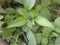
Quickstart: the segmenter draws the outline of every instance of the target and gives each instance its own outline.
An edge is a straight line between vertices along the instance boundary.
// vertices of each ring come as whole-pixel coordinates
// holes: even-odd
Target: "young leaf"
[[[29,30],[26,34],[29,42],[28,41],[28,45],[34,45],[32,44],[36,45],[36,40],[34,35],[32,31]]]
[[[34,5],[36,1],[37,0],[25,0],[24,3],[24,7],[27,9],[31,9]]]
[[[40,43],[42,40],[42,34],[41,33],[37,33],[35,34],[36,38],[37,44],[41,44]]]
[[[29,29],[32,30],[26,26],[24,25],[22,28],[23,32],[27,32]]]
[[[47,44],[50,45],[55,45],[53,44]]]
[[[50,1],[52,0],[41,0],[41,3],[43,7],[46,7],[50,5]]]
[[[50,0],[53,2],[51,3],[58,4],[60,5],[60,0]]]
[[[5,0],[9,3],[13,0]]]
[[[36,7],[36,11],[39,11],[37,12],[41,11],[42,7],[43,8],[41,4],[38,4]]]
[[[26,14],[28,14],[26,10],[23,8],[20,8],[16,9],[16,12],[26,18],[29,16]]]
[[[60,27],[58,26],[57,26],[53,29],[58,33],[60,33]]]
[[[55,40],[55,45],[60,45],[60,37],[57,37],[56,42]]]
[[[35,20],[37,24],[38,24],[45,27],[54,28],[54,26],[50,23],[52,22],[50,22],[45,18],[41,16],[38,16]]]
[[[32,10],[29,12],[29,16],[31,16],[33,18],[37,16],[37,11],[36,10]]]
[[[0,21],[3,17],[2,14],[1,16],[0,14]]]
[[[18,3],[23,4],[25,0],[13,0]]]
[[[5,21],[8,25],[12,20],[13,22],[13,15],[9,15],[9,14],[5,16]]]
[[[0,9],[0,13],[6,13],[6,12],[1,6]]]
[[[35,32],[36,32],[39,27],[39,25],[33,25],[32,27],[32,31]]]
[[[43,28],[42,37],[48,37],[50,32],[51,32],[51,29],[47,28]]]
[[[51,37],[56,37],[54,36],[58,37],[59,35],[57,33],[53,32],[52,33]]]
[[[55,21],[54,20],[54,24],[57,26],[60,26],[60,17],[57,17]]]
[[[60,17],[57,17],[55,21],[54,20],[55,30],[57,33],[60,33]]]
[[[48,39],[46,38],[42,38],[42,45],[47,45],[48,43]]]
[[[8,8],[6,8],[7,15],[8,14],[13,14],[14,13],[14,9],[10,7]]]
[[[5,22],[0,21],[0,28],[4,23]]]
[[[29,20],[28,19],[26,26],[27,24],[27,28],[28,26],[31,30],[32,28],[32,22]]]
[[[5,36],[3,37],[7,38],[12,36],[12,31],[13,33],[14,29],[2,29],[2,33],[0,33],[0,35]]]
[[[24,25],[26,23],[26,19],[22,17],[18,17],[18,18],[14,20],[9,24],[7,28],[16,27],[18,27]]]
[[[51,20],[51,14],[49,9],[47,8],[42,8],[40,13],[41,15],[42,16],[48,19],[49,20]]]

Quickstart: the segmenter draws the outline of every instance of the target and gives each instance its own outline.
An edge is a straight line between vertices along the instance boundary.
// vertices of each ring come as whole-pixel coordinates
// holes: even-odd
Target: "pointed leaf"
[[[9,14],[13,14],[14,13],[14,9],[10,7],[8,8],[6,8],[6,12]]]
[[[16,2],[22,4],[24,3],[24,0],[13,0]]]
[[[52,30],[48,28],[43,28],[42,37],[48,37],[49,35]]]
[[[36,38],[37,44],[41,44],[40,43],[42,40],[42,34],[41,33],[37,33],[35,34]]]
[[[1,6],[0,9],[0,13],[6,13],[6,12]]]
[[[56,42],[55,40],[55,45],[60,45],[60,37],[57,37]]]
[[[40,11],[41,16],[42,16],[48,19],[49,20],[51,20],[51,14],[49,9],[45,8],[41,9],[41,13]]]
[[[14,20],[9,24],[7,28],[16,27],[18,27],[24,25],[26,23],[26,19],[22,17],[18,17],[18,18]]]
[[[60,27],[58,26],[57,26],[53,29],[58,33],[60,33]]]
[[[24,3],[24,7],[27,9],[31,9],[34,5],[36,1],[37,0],[25,0]]]
[[[3,17],[2,14],[1,16],[0,14],[0,21]]]
[[[50,5],[50,1],[52,0],[41,0],[41,3],[43,7],[46,7]]]
[[[32,22],[29,20],[28,19],[26,26],[27,24],[27,28],[28,26],[31,30],[32,28]]]
[[[32,31],[29,30],[26,34],[29,42],[28,41],[28,45],[34,45],[32,44],[36,45],[36,40],[34,35]]]
[[[60,26],[60,17],[57,17],[55,21],[54,20],[54,24],[57,26]]]
[[[0,35],[5,36],[3,37],[7,38],[12,36],[12,32],[15,30],[11,28],[12,29],[2,29],[2,33],[0,33]]]
[[[50,0],[53,2],[51,3],[58,4],[60,5],[60,0]]]
[[[37,24],[38,24],[45,27],[54,28],[52,24],[51,25],[51,21],[50,23],[46,18],[39,16],[35,19],[35,20]]]
[[[4,23],[5,22],[0,21],[0,28]]]
[[[47,45],[48,43],[48,39],[46,38],[42,38],[42,45]]]
[[[23,8],[19,8],[16,10],[18,14],[22,15],[23,17],[27,18],[28,17],[27,13],[28,14],[26,10]]]

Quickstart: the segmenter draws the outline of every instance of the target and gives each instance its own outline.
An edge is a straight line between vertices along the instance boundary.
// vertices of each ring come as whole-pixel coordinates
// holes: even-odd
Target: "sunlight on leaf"
[[[14,20],[9,24],[7,28],[16,27],[18,27],[24,25],[26,23],[26,19],[25,19],[22,17],[18,17],[18,18]]]
[[[39,25],[51,28],[53,28],[55,27],[51,24],[52,23],[45,18],[40,16],[38,16],[35,20],[38,25],[39,23]]]

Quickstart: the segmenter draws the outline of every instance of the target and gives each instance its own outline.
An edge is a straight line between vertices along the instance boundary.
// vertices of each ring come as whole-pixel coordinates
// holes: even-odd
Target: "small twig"
[[[23,32],[23,34],[26,45],[28,45],[28,40],[25,35]]]

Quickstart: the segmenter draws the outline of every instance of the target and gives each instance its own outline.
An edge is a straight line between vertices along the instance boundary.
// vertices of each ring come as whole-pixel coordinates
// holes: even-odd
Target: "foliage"
[[[60,0],[0,0],[0,39],[2,40],[6,40],[6,42],[10,45],[60,45]]]

